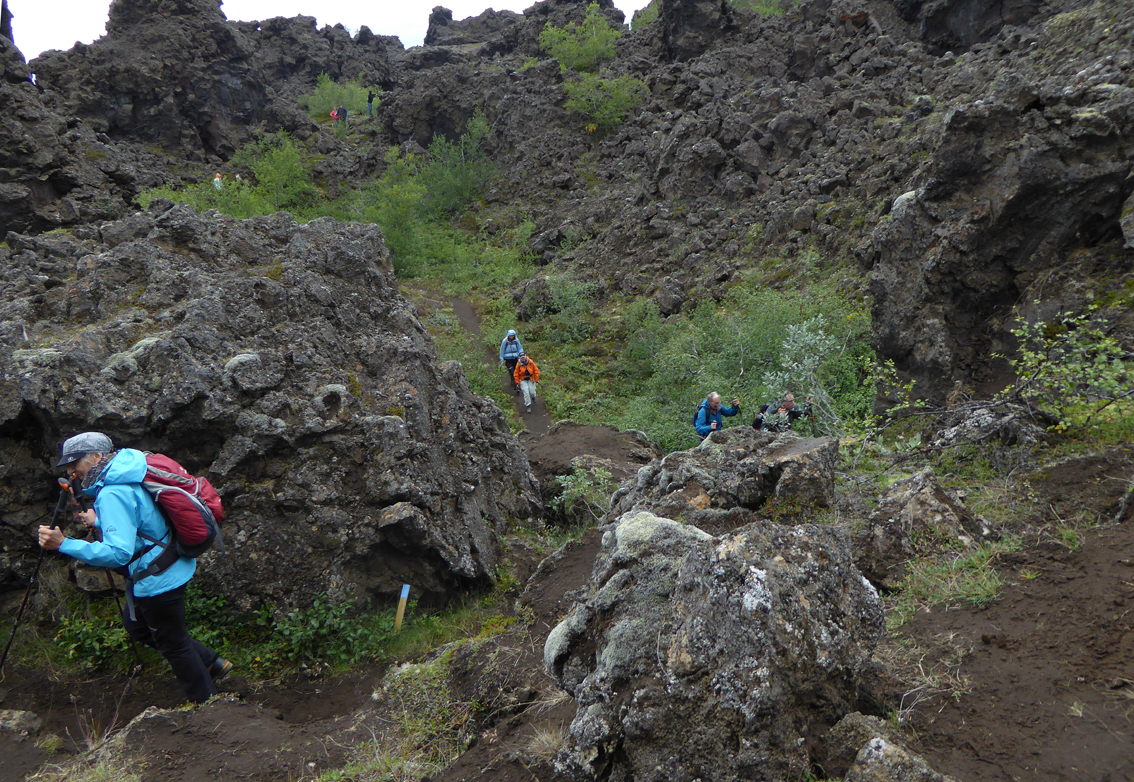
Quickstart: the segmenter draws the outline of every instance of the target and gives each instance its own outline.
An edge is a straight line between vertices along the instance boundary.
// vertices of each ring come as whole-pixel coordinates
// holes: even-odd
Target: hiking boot
[[[526,411],[527,413],[531,413],[532,411],[532,409],[530,405],[526,406]]]
[[[224,679],[229,673],[233,667],[232,662],[219,656],[209,668],[209,673],[214,682],[218,682]]]

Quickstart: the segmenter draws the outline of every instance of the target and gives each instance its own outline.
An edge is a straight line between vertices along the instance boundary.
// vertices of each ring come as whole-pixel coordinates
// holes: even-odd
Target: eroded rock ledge
[[[118,445],[167,452],[195,471],[208,473],[224,499],[227,555],[203,558],[211,583],[243,606],[303,604],[319,593],[353,597],[395,593],[403,582],[414,586],[416,595],[437,596],[493,577],[499,560],[498,532],[506,521],[536,514],[540,492],[522,450],[494,404],[472,393],[458,363],[438,363],[431,340],[398,289],[380,228],[323,219],[301,226],[283,214],[243,221],[160,202],[121,221],[36,238],[10,234],[0,253],[0,322],[0,504],[4,509],[0,531],[0,582],[21,582],[31,561],[32,530],[53,501],[52,458],[61,437],[87,429],[105,430]]]

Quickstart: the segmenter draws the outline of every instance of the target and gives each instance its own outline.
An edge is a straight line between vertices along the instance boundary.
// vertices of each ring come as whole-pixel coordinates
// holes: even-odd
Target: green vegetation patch
[[[309,116],[317,120],[327,120],[332,110],[341,106],[348,110],[348,122],[351,115],[360,115],[367,110],[367,102],[368,92],[372,89],[376,93],[380,93],[382,88],[369,88],[363,84],[364,78],[361,72],[357,79],[346,79],[336,82],[326,72],[321,72],[317,78],[315,90],[312,94],[301,96],[298,101],[306,110]],[[381,99],[376,97],[375,101],[376,105]]]
[[[596,71],[600,64],[615,57],[615,41],[622,35],[622,31],[610,25],[597,3],[591,3],[587,8],[585,19],[582,24],[571,22],[561,28],[547,24],[540,33],[538,39],[541,50],[549,53],[560,62],[562,70],[573,70],[581,72]]]

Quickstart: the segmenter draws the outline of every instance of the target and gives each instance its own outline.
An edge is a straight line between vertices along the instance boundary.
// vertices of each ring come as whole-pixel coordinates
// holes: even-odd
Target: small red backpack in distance
[[[204,477],[196,478],[170,457],[159,454],[145,453],[147,471],[141,485],[149,493],[173,532],[170,544],[138,534],[152,545],[136,555],[134,560],[160,545],[164,550],[144,571],[135,575],[132,580],[136,581],[147,576],[163,572],[182,556],[194,558],[201,556],[217,541],[223,553],[224,549],[219,530],[219,522],[224,514],[221,499],[212,484]]]

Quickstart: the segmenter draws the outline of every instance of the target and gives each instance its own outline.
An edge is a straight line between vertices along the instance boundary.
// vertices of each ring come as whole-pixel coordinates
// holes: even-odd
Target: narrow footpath
[[[541,397],[537,397],[532,404],[532,412],[528,413],[524,408],[522,394],[518,391],[513,393],[511,384],[505,368],[499,366],[499,353],[487,344],[484,349],[484,357],[487,362],[498,369],[501,388],[507,393],[511,393],[516,411],[520,416],[529,432],[536,435],[542,435],[549,431],[554,423]],[[444,300],[449,303],[463,328],[478,338],[483,337],[480,317],[469,302],[455,297],[444,296]],[[537,356],[532,356],[538,365],[539,361]],[[524,335],[520,334],[521,342]],[[542,381],[538,386],[543,387]],[[504,335],[499,335],[502,340]]]

